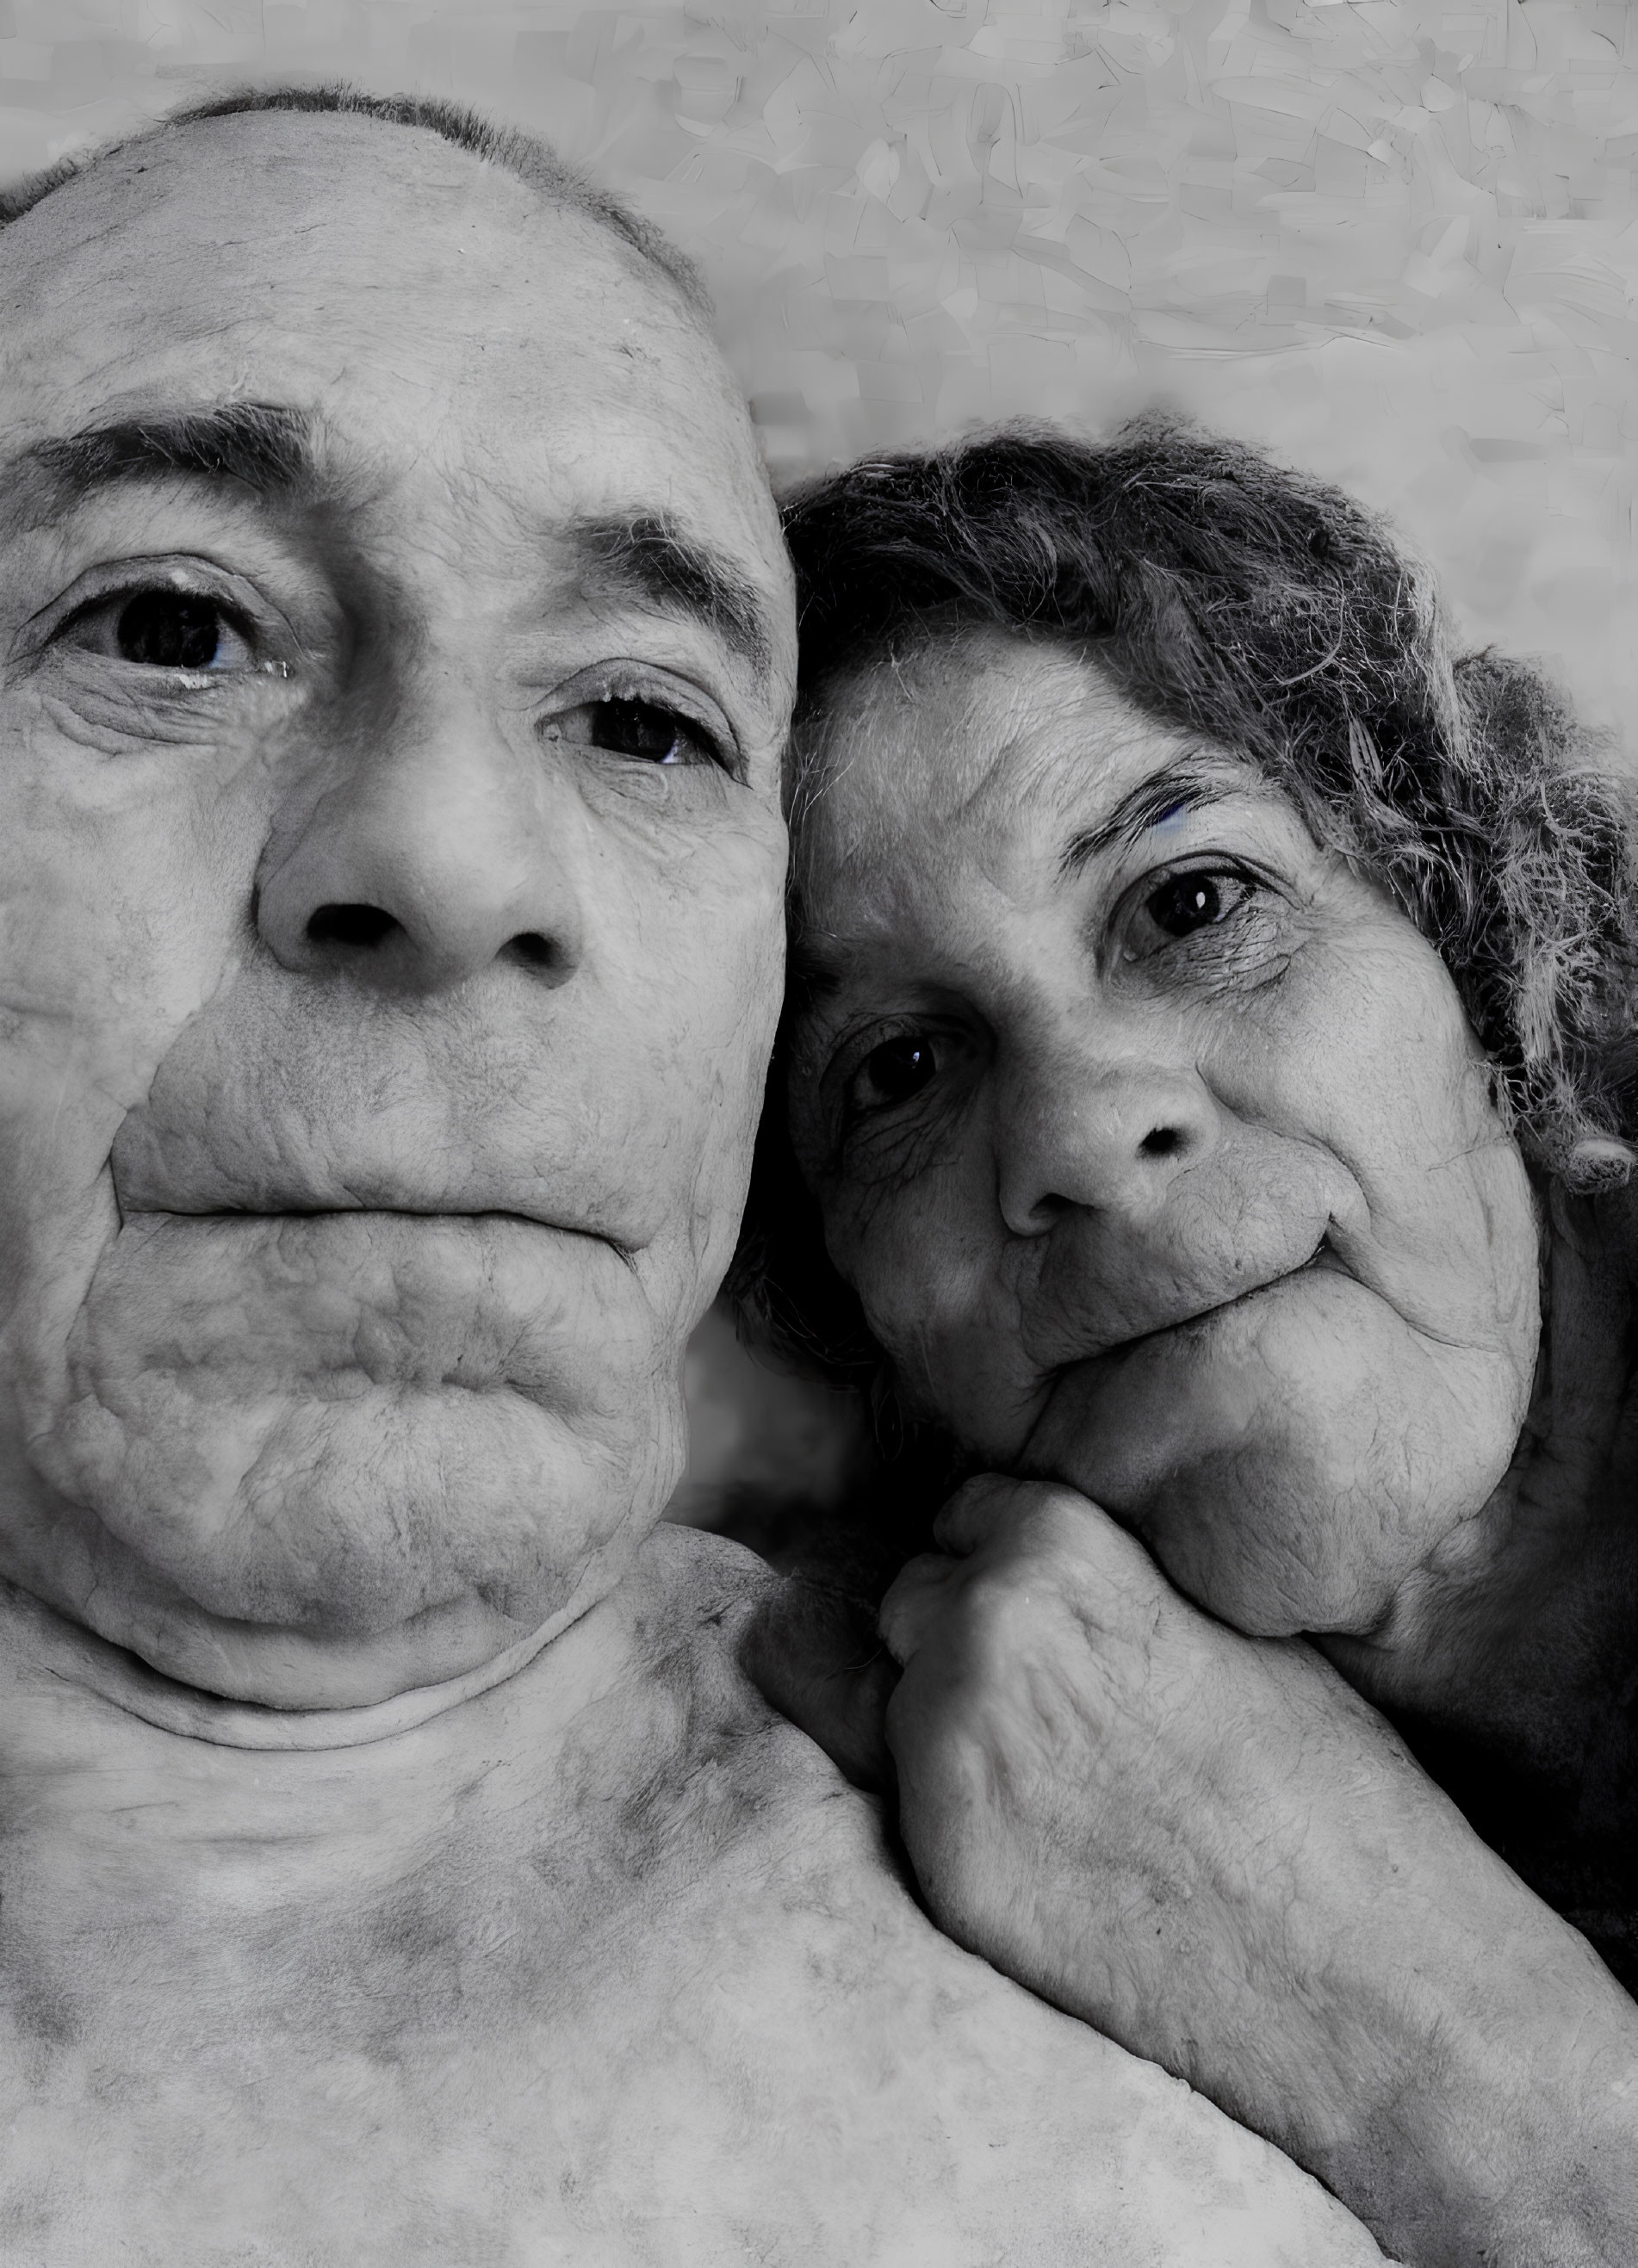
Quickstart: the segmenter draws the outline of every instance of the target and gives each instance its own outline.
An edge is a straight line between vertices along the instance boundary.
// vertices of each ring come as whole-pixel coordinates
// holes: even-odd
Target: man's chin
[[[65,1522],[58,1522],[52,1548],[29,1550],[27,1537],[9,1536],[0,1576],[159,1677],[201,1697],[288,1712],[355,1711],[474,1677],[545,1640],[611,1588],[652,1523],[634,1508],[624,1521],[614,1520],[570,1562],[539,1567],[529,1582],[510,1569],[491,1594],[482,1585],[432,1599],[413,1579],[380,1580],[362,1613],[359,1602],[291,1598],[286,1619],[271,1584],[240,1614],[212,1611],[101,1533],[86,1533],[81,1514],[80,1550],[63,1550]]]
[[[660,1322],[631,1265],[603,1240],[514,1219],[342,1213],[309,1217],[146,1215],[125,1222],[103,1251],[66,1335],[60,1319],[30,1351],[11,1472],[0,1487],[0,1571],[171,1676],[283,1706],[340,1706],[461,1672],[557,1614],[608,1540],[660,1513],[683,1462],[681,1384],[658,1356]]]
[[[194,1701],[236,1704],[306,1716],[331,1712],[366,1712],[395,1700],[469,1681],[565,1617],[562,1609],[519,1625],[497,1614],[482,1600],[469,1595],[426,1610],[407,1622],[373,1634],[328,1633],[218,1618],[150,1595],[140,1586],[129,1596],[98,1598],[85,1609],[84,1626]]]
[[[3,1574],[166,1676],[232,1698],[292,1709],[356,1707],[469,1672],[556,1617],[659,1517],[682,1462],[682,1414],[676,1398],[632,1393],[619,1422],[568,1422],[514,1391],[377,1385],[343,1402],[269,1395],[259,1408],[189,1400],[173,1381],[167,1395],[127,1395],[114,1425],[104,1405],[81,1410],[34,1449],[33,1487],[15,1490]]]

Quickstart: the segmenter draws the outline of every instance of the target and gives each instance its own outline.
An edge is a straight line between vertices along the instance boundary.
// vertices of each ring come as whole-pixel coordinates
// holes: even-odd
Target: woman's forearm
[[[1350,1867],[1325,1866],[1291,1904],[1257,1980],[1255,2001],[1231,2028],[1195,2027],[1192,2080],[1310,2169],[1369,2223],[1389,2251],[1418,2268],[1620,2268],[1638,2260],[1638,2011],[1575,1931],[1537,1900],[1455,1815],[1418,1801]]]

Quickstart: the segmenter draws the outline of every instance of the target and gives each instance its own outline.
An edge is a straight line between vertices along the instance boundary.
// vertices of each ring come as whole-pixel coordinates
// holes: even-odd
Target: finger
[[[933,1521],[933,1536],[944,1550],[958,1556],[970,1556],[996,1543],[1006,1543],[1026,1532],[1054,1542],[1061,1535],[1073,1538],[1088,1521],[1108,1524],[1108,1516],[1073,1487],[1052,1480],[1021,1479],[989,1473],[969,1482],[949,1499]]]
[[[1015,1521],[1038,1488],[1037,1484],[995,1474],[984,1474],[968,1481],[947,1502],[933,1520],[933,1533],[941,1550],[957,1557],[966,1557],[1004,1533]]]
[[[869,1792],[889,1794],[895,1785],[894,1765],[885,1736],[885,1708],[899,1673],[879,1638],[870,1608],[846,1594],[801,1579],[791,1579],[771,1588],[748,1623],[739,1642],[742,1668],[771,1705],[817,1743],[849,1780]]]
[[[884,1596],[877,1620],[877,1628],[892,1657],[901,1667],[907,1666],[945,1612],[953,1587],[960,1577],[961,1562],[941,1555],[926,1553],[909,1561]]]

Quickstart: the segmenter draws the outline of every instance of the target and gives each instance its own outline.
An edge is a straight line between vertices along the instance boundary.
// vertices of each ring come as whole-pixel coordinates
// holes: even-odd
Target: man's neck
[[[609,1585],[584,1587],[564,1607],[527,1637],[458,1676],[417,1685],[380,1702],[351,1707],[282,1708],[236,1700],[164,1675],[136,1656],[63,1617],[11,1585],[0,1583],[0,1615],[11,1642],[54,1661],[57,1675],[114,1707],[165,1732],[228,1749],[297,1752],[363,1747],[403,1734],[483,1695],[525,1668],[542,1649],[595,1604]]]
[[[251,1900],[299,1915],[306,1883],[332,1887],[339,1861],[364,1899],[421,1867],[450,1832],[455,1805],[501,1765],[513,1803],[524,1794],[549,1802],[559,1755],[577,1720],[624,1682],[640,1697],[628,1618],[616,1600],[593,1601],[473,1675],[354,1711],[294,1712],[255,1709],[175,1683],[10,1587],[0,1587],[0,1783],[10,1817],[66,1883],[93,1886],[112,1877],[137,1904],[228,1852],[256,1850],[265,1859],[245,1885]],[[581,1620],[599,1627],[587,1644]]]

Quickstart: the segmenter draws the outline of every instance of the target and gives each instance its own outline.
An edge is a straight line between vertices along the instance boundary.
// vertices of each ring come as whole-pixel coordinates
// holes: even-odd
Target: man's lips
[[[520,1226],[603,1243],[629,1268],[642,1246],[626,1241],[601,1227],[529,1209],[438,1203],[380,1203],[289,1202],[247,1204],[215,1203],[190,1205],[181,1202],[157,1203],[148,1200],[139,1204],[122,1205],[122,1219],[156,1219],[208,1221],[343,1219],[353,1221],[374,1216],[394,1220],[423,1220],[430,1224],[509,1222]]]

